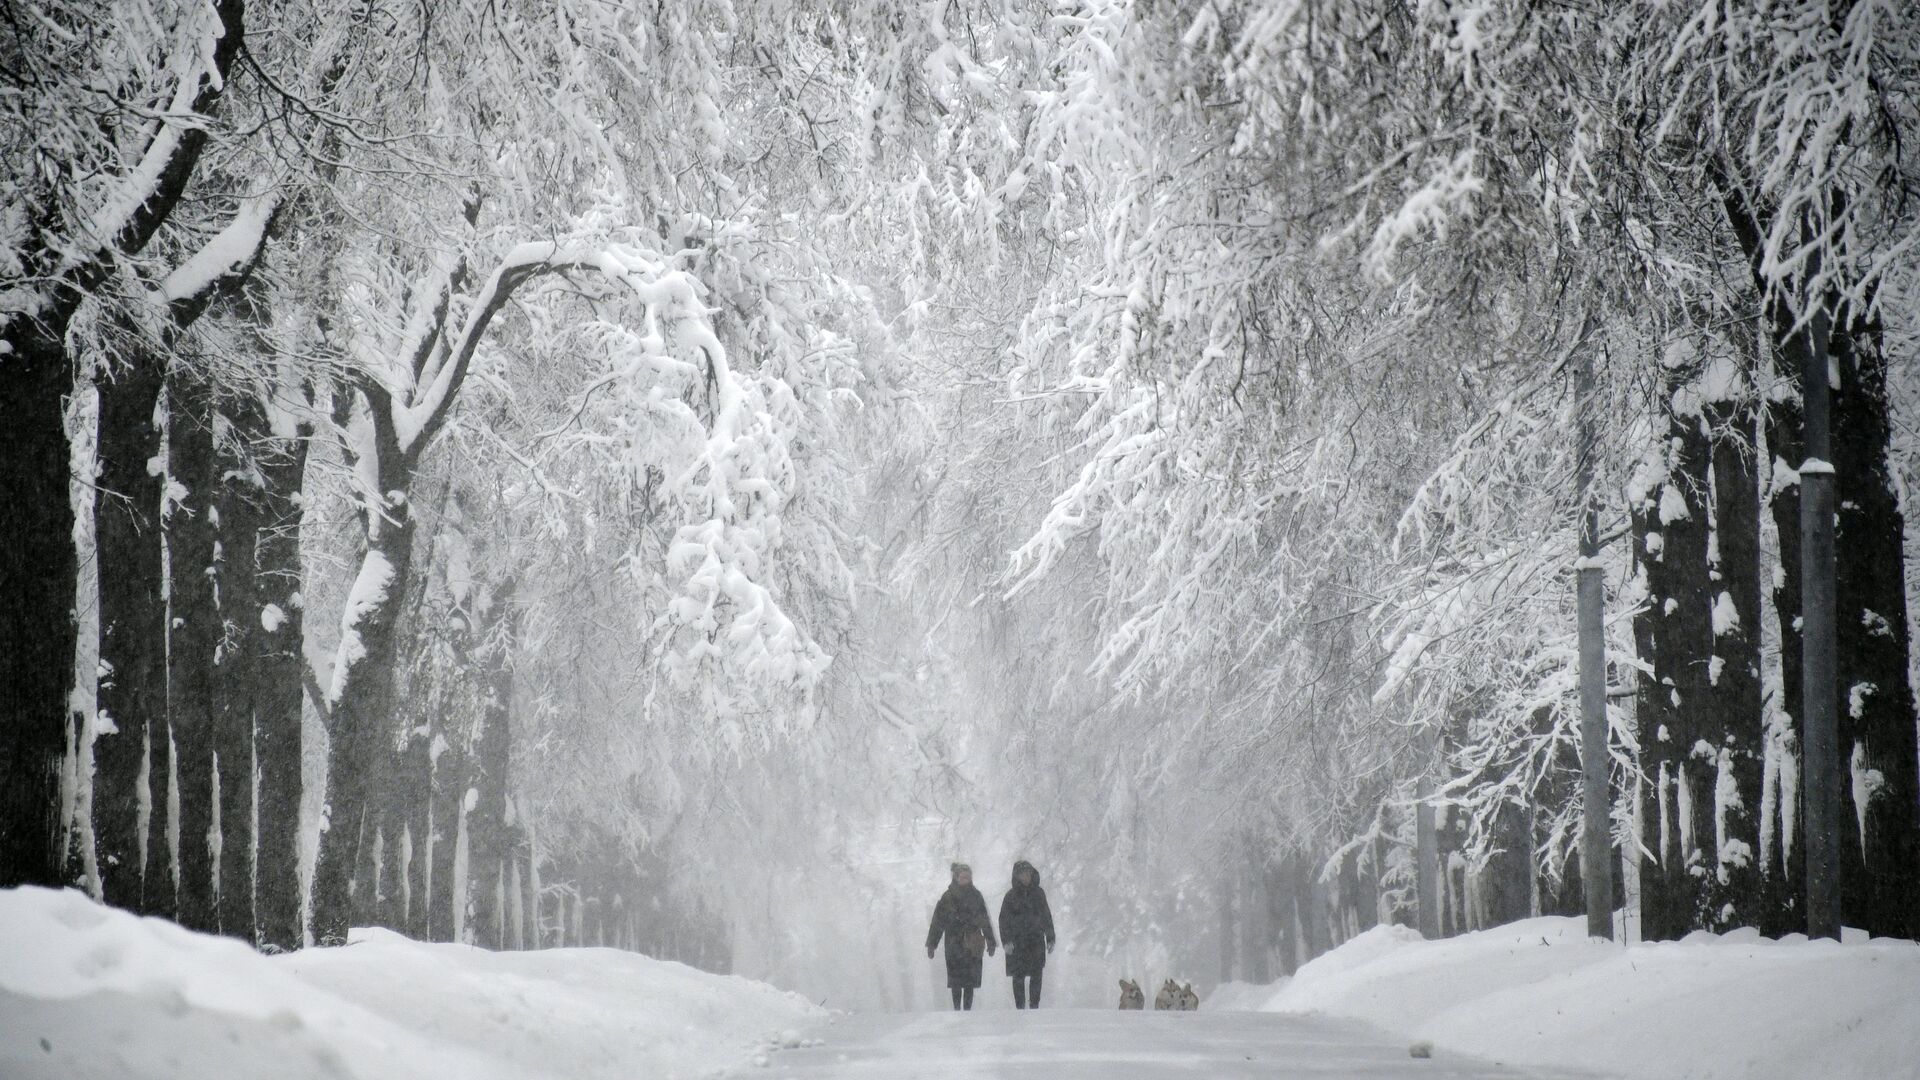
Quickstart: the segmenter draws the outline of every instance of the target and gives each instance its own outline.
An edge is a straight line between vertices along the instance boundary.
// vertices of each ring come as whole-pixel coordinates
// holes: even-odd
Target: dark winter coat
[[[1000,909],[999,926],[1005,952],[1007,975],[1015,977],[1038,975],[1044,969],[1048,948],[1055,942],[1055,931],[1046,895],[1039,883],[1039,874],[1028,862],[1015,863],[1012,886],[1003,899]],[[1022,868],[1032,873],[1032,885],[1023,885],[1018,882]]]
[[[949,988],[978,988],[982,983],[983,953],[999,947],[982,894],[973,885],[961,886],[951,884],[935,906],[926,942],[929,950],[944,941]]]

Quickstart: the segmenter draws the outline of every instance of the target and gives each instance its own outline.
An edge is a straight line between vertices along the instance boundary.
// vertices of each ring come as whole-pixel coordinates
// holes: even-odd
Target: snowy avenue
[[[0,1080],[1126,1080],[1383,1077],[1435,1080],[1920,1080],[1920,1],[1869,0],[0,0]]]
[[[1577,1080],[1574,1074],[1542,1070],[1514,1070],[1453,1055],[1438,1060],[1413,1058],[1407,1045],[1351,1023],[1248,1012],[1133,1015],[1109,1011],[1068,1010],[1017,1016],[874,1016],[845,1021],[820,1032],[820,1045],[776,1051],[765,1067],[755,1066],[734,1075],[809,1080],[1154,1080],[1473,1080]]]

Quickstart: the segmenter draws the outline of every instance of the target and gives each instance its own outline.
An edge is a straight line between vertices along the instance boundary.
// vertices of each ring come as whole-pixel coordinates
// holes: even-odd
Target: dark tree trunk
[[[1318,881],[1320,865],[1317,859],[1305,855],[1294,857],[1294,873],[1290,876],[1294,902],[1300,923],[1301,941],[1306,959],[1310,960],[1323,954],[1331,947],[1324,886]]]
[[[1759,923],[1763,899],[1758,854],[1766,730],[1764,722],[1760,662],[1760,545],[1758,445],[1755,411],[1748,402],[1710,402],[1707,417],[1714,430],[1713,461],[1718,588],[1709,678],[1719,734],[1717,769],[1727,772],[1734,797],[1717,808],[1723,820],[1715,820],[1716,836],[1720,838],[1718,864],[1708,880],[1708,928],[1720,930]]]
[[[370,816],[370,796],[378,791],[379,770],[390,760],[396,653],[395,621],[408,580],[415,523],[404,495],[411,465],[401,466],[399,475],[382,475],[382,490],[401,493],[402,498],[383,500],[382,521],[369,527],[369,546],[353,589],[359,605],[349,629],[359,639],[358,659],[334,676],[336,691],[331,693],[326,811],[314,881],[313,913],[315,941],[323,945],[344,945],[354,908],[354,872],[362,835],[370,843],[380,822]]]
[[[168,651],[168,718],[175,752],[179,802],[178,921],[192,930],[217,930],[214,890],[215,870],[210,842],[215,798],[213,763],[217,718],[214,670],[223,627],[217,599],[215,504],[219,486],[219,468],[214,444],[212,389],[198,377],[169,375],[168,472],[179,497],[166,514],[170,623]]]
[[[1217,981],[1225,983],[1233,980],[1235,968],[1235,955],[1238,949],[1238,929],[1235,918],[1235,895],[1238,891],[1237,866],[1229,865],[1217,887],[1219,948]]]
[[[495,887],[503,880],[513,841],[507,817],[511,747],[511,716],[514,644],[517,640],[518,617],[512,602],[514,584],[510,581],[492,593],[492,615],[497,622],[483,651],[485,674],[479,731],[476,738],[472,771],[476,800],[468,818],[470,876],[482,884],[475,896],[476,921],[481,931],[476,940],[493,948],[507,948],[507,912],[502,910],[504,889]]]
[[[408,736],[397,772],[400,778],[398,808],[402,816],[409,855],[406,863],[404,920],[399,927],[406,935],[425,941],[428,935],[428,910],[431,885],[431,810],[432,780],[431,745],[436,733],[424,716],[421,723]]]
[[[1244,898],[1247,975],[1249,981],[1256,984],[1264,984],[1272,980],[1271,959],[1273,948],[1271,909],[1267,894],[1267,875],[1263,857],[1252,855],[1242,873],[1246,890]]]
[[[1506,805],[1499,810],[1494,823],[1494,852],[1489,856],[1483,886],[1490,918],[1498,925],[1532,916],[1532,862],[1534,858],[1530,824],[1531,808],[1519,805]]]
[[[1656,628],[1662,620],[1655,593],[1660,578],[1659,549],[1664,540],[1658,529],[1657,486],[1628,504],[1635,571],[1643,597],[1632,622],[1637,657],[1644,666],[1635,679],[1635,716],[1642,789],[1638,839],[1641,851],[1634,853],[1639,860],[1641,935],[1647,940],[1668,940],[1676,937],[1668,875],[1664,871],[1670,833],[1667,823],[1670,812],[1666,780],[1670,765],[1670,746],[1659,734],[1671,731],[1672,698],[1648,670],[1657,661]]]
[[[1669,414],[1660,482],[1647,493],[1647,504],[1634,510],[1647,589],[1647,610],[1635,627],[1642,648],[1650,648],[1654,679],[1641,687],[1642,766],[1656,799],[1654,859],[1642,876],[1642,935],[1649,940],[1674,940],[1699,925],[1704,893],[1693,872],[1710,873],[1702,841],[1711,839],[1716,756],[1698,752],[1721,743],[1707,709],[1712,696],[1707,667],[1713,650],[1708,565],[1708,482],[1711,448],[1697,415]],[[1691,378],[1692,372],[1675,372],[1668,380],[1663,399]]]
[[[403,934],[406,928],[406,898],[408,866],[405,858],[407,818],[403,787],[409,754],[405,749],[389,747],[385,756],[376,763],[377,795],[368,812],[378,823],[379,842],[374,880],[377,884],[370,905],[362,904],[359,909],[365,913],[355,922],[383,927]]]
[[[218,655],[216,749],[218,761],[220,834],[218,914],[221,933],[258,943],[255,903],[255,726],[258,660],[270,637],[262,622],[256,579],[261,535],[271,526],[271,509],[263,498],[249,431],[240,405],[226,412],[237,441],[223,455],[223,480],[219,504],[220,565],[219,586],[225,633]]]
[[[1381,832],[1376,835],[1371,845],[1368,870],[1363,878],[1365,895],[1367,902],[1364,906],[1361,921],[1361,930],[1370,929],[1381,922],[1381,895],[1384,889],[1382,882],[1386,869],[1387,854],[1391,846],[1385,834],[1386,826],[1386,810],[1382,808]]]
[[[1342,858],[1338,876],[1341,909],[1339,917],[1342,942],[1366,929],[1367,914],[1363,911],[1363,895],[1366,891],[1362,883],[1362,876],[1360,871],[1361,853],[1357,848],[1347,852]],[[1266,979],[1251,980],[1262,983]]]
[[[306,662],[302,649],[303,608],[296,598],[302,586],[300,535],[303,510],[300,501],[310,431],[303,427],[289,439],[271,437],[264,414],[245,409],[237,429],[249,434],[260,484],[250,495],[258,501],[258,529],[251,579],[251,598],[243,615],[259,628],[247,656],[248,666],[235,674],[252,703],[256,758],[259,777],[256,885],[257,920],[261,945],[278,950],[298,949],[304,941],[300,879],[303,679]]]
[[[1611,819],[1612,808],[1610,731],[1607,709],[1607,663],[1604,637],[1605,585],[1600,556],[1598,499],[1592,490],[1598,439],[1591,350],[1581,345],[1578,381],[1580,412],[1576,490],[1580,504],[1579,565],[1576,575],[1583,815],[1581,837],[1581,853],[1589,936],[1612,938]]]
[[[461,809],[468,777],[467,757],[457,746],[450,743],[431,764],[432,773],[430,889],[427,916],[426,939],[436,941],[455,941],[456,859]]]
[[[76,641],[73,605],[79,583],[69,486],[71,465],[63,411],[74,381],[63,341],[66,316],[44,327],[16,316],[4,328],[8,354],[0,360],[0,399],[7,402],[7,421],[0,425],[0,521],[0,714],[8,718],[0,728],[0,888],[29,884],[56,887],[65,884],[65,813],[59,796]]]
[[[143,354],[114,372],[102,372],[98,380],[98,475],[94,514],[99,587],[99,653],[102,675],[98,688],[92,805],[96,852],[104,900],[114,906],[137,911],[148,910],[142,892],[149,817],[142,805],[152,806],[151,821],[164,821],[166,784],[164,771],[150,786],[146,771],[149,736],[165,739],[168,629],[160,519],[164,480],[157,466],[161,452],[161,430],[155,422],[162,384],[162,360]],[[172,911],[171,886],[154,910]]]
[[[1433,793],[1433,784],[1429,774],[1424,771],[1419,778],[1415,811],[1416,851],[1416,885],[1418,928],[1421,934],[1431,941],[1444,935],[1444,916],[1441,899],[1441,867],[1434,807],[1429,800]],[[1425,767],[1430,770],[1438,766],[1429,761]],[[1302,905],[1303,918],[1307,908]]]
[[[1802,351],[1803,436],[1807,455],[1800,468],[1801,506],[1803,697],[1804,809],[1807,892],[1807,935],[1839,939],[1842,925],[1839,861],[1842,857],[1837,707],[1840,690],[1837,653],[1836,532],[1835,480],[1833,476],[1828,341],[1828,312],[1813,311],[1805,335],[1809,345]]]
[[[1830,343],[1840,378],[1832,403],[1832,449],[1838,492],[1837,547],[1845,555],[1837,562],[1838,742],[1842,809],[1839,815],[1841,911],[1846,923],[1880,936],[1920,938],[1920,777],[1916,777],[1916,730],[1908,669],[1910,644],[1905,590],[1904,521],[1888,464],[1891,427],[1883,337],[1879,324],[1843,314]]]

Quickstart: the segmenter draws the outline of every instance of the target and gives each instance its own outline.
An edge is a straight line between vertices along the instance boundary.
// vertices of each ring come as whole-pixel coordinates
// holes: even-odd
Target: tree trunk
[[[1763,888],[1757,858],[1766,741],[1760,663],[1760,526],[1757,419],[1750,401],[1708,403],[1706,416],[1715,433],[1712,458],[1718,586],[1712,623],[1714,652],[1708,671],[1718,734],[1714,831],[1717,856],[1708,889],[1708,928],[1720,930],[1757,925],[1762,918]]]
[[[1496,923],[1512,922],[1531,916],[1533,847],[1529,827],[1531,810],[1529,806],[1508,804],[1499,810],[1493,824],[1493,849],[1488,856],[1482,889],[1488,915]]]
[[[1719,734],[1708,707],[1712,697],[1707,665],[1713,651],[1708,559],[1708,506],[1711,448],[1699,415],[1670,411],[1659,485],[1649,491],[1644,553],[1655,685],[1641,712],[1643,765],[1660,800],[1660,851],[1643,876],[1643,936],[1650,941],[1676,939],[1699,925],[1706,894],[1695,872],[1708,873],[1703,841],[1712,825]],[[1662,397],[1670,405],[1675,391],[1692,379],[1692,370],[1670,371]]]
[[[63,411],[74,382],[64,343],[65,317],[45,326],[17,316],[5,325],[6,356],[0,359],[0,399],[8,403],[7,421],[0,428],[0,513],[0,715],[8,718],[0,728],[0,888],[29,884],[56,887],[65,884],[65,837],[60,785],[76,639],[73,606],[78,586],[78,563],[69,488],[71,465]]]
[[[407,904],[401,929],[409,936],[419,940],[428,940],[428,911],[430,902],[432,857],[432,741],[435,735],[424,717],[408,738],[401,766],[401,808],[405,818],[408,852],[406,887]]]
[[[158,467],[162,446],[155,413],[160,401],[163,361],[143,354],[113,373],[102,372],[98,380],[98,474],[94,518],[98,578],[100,683],[98,687],[94,745],[93,820],[103,899],[113,906],[136,911],[149,910],[142,895],[149,822],[163,816],[165,781],[149,786],[146,770],[150,732],[165,738],[168,622],[160,518],[165,480]],[[171,886],[165,889],[165,904],[151,910],[172,910]]]
[[[469,778],[466,754],[449,744],[431,762],[430,848],[426,940],[457,941],[456,905],[464,903],[464,887],[456,878],[462,867],[457,866],[464,794]]]
[[[1247,977],[1250,982],[1263,985],[1272,980],[1271,957],[1273,949],[1273,936],[1270,906],[1267,890],[1267,875],[1262,856],[1252,854],[1241,874],[1246,890],[1244,895]]]
[[[1238,887],[1234,868],[1229,865],[1217,887],[1218,899],[1218,930],[1219,936],[1218,975],[1217,982],[1224,983],[1232,981],[1234,974],[1234,957],[1238,947],[1237,930],[1234,915],[1234,900]]]
[[[379,821],[369,818],[369,797],[390,754],[395,648],[394,622],[408,578],[414,523],[403,494],[401,498],[385,500],[384,520],[372,528],[343,621],[343,635],[351,635],[359,647],[341,650],[346,669],[335,671],[330,697],[328,766],[320,848],[314,879],[313,911],[315,940],[322,945],[344,945],[354,908],[354,872],[360,835],[371,838]],[[385,490],[403,493],[405,488],[396,484]]]
[[[516,801],[527,842],[527,875],[525,883],[527,891],[526,913],[528,921],[526,939],[528,949],[540,949],[546,946],[543,933],[542,898],[544,892],[541,871],[542,856],[534,819],[529,802],[523,793]]]
[[[1803,430],[1806,456],[1800,468],[1801,501],[1802,611],[1806,877],[1808,902],[1806,931],[1809,937],[1839,938],[1842,924],[1840,871],[1841,839],[1837,703],[1839,694],[1836,627],[1835,492],[1832,458],[1827,313],[1814,312],[1806,333],[1810,345],[1802,353]]]
[[[303,945],[300,804],[304,786],[302,720],[306,661],[302,648],[303,620],[300,544],[302,513],[301,496],[310,429],[302,427],[289,439],[268,438],[263,415],[240,413],[251,418],[236,427],[249,435],[260,484],[251,496],[259,501],[250,599],[241,614],[261,631],[253,637],[245,668],[236,675],[252,705],[259,784],[256,871],[257,922],[262,946],[289,951]]]
[[[1430,941],[1443,937],[1443,918],[1440,859],[1434,806],[1430,802],[1433,792],[1433,782],[1429,771],[1436,766],[1429,762],[1419,778],[1415,811],[1416,825],[1416,881],[1419,932]]]
[[[256,717],[267,689],[260,681],[260,658],[271,640],[257,583],[263,536],[273,527],[274,509],[263,494],[264,477],[254,456],[264,448],[264,422],[253,424],[248,402],[238,402],[223,410],[236,441],[223,455],[223,482],[219,500],[220,572],[218,583],[226,633],[218,654],[216,751],[218,756],[220,844],[218,912],[221,932],[257,944],[259,940],[256,907],[255,862],[257,852],[255,791],[258,763],[255,736]],[[291,688],[298,691],[297,672]]]
[[[217,600],[215,502],[220,471],[215,451],[211,386],[196,377],[168,374],[168,474],[178,496],[166,515],[170,625],[167,704],[178,786],[178,921],[189,929],[216,931],[212,842],[215,796],[213,766],[216,721],[214,669],[223,627]]]
[[[1372,900],[1371,910],[1362,920],[1362,930],[1393,921],[1392,914],[1388,909],[1387,891],[1384,885],[1384,880],[1387,869],[1387,856],[1392,846],[1386,834],[1388,809],[1383,806],[1379,811],[1381,815],[1381,829],[1371,845],[1370,869],[1366,877],[1366,886]]]
[[[1343,862],[1340,875],[1340,888],[1347,911],[1347,923],[1344,930],[1344,941],[1363,933],[1370,925],[1377,902],[1364,872],[1367,853],[1365,846],[1352,849]]]
[[[512,601],[514,586],[510,580],[492,591],[490,613],[496,628],[487,633],[486,647],[475,652],[484,659],[485,679],[472,770],[473,807],[468,816],[469,856],[476,880],[496,882],[512,850],[508,814],[508,791],[511,748],[512,661],[518,621]],[[483,945],[505,949],[505,913],[501,910],[496,891],[490,887],[481,891],[476,913]]]
[[[1303,923],[1303,940],[1309,960],[1325,954],[1332,948],[1331,926],[1327,886],[1320,878],[1321,862],[1316,857],[1302,860],[1304,872],[1296,878],[1296,883],[1304,888],[1297,900]]]
[[[448,882],[447,941],[468,943],[469,912],[472,908],[473,884],[467,814],[464,797],[455,800],[456,824],[453,828],[454,840],[451,846],[451,872]]]
[[[1831,344],[1840,382],[1832,401],[1832,452],[1838,490],[1837,540],[1848,555],[1837,567],[1836,604],[1839,778],[1842,790],[1839,820],[1841,911],[1847,923],[1879,936],[1920,938],[1920,776],[1910,679],[1904,548],[1905,525],[1888,462],[1891,426],[1883,336],[1877,323],[1842,313]]]
[[[1629,502],[1630,527],[1642,601],[1632,621],[1637,655],[1644,666],[1636,681],[1635,714],[1643,802],[1640,922],[1642,940],[1671,940],[1684,934],[1684,919],[1677,916],[1673,877],[1666,869],[1677,857],[1672,828],[1671,767],[1672,695],[1656,674],[1644,669],[1658,667],[1657,629],[1663,621],[1659,598],[1665,575],[1660,558],[1664,538],[1658,520],[1658,483]],[[1535,915],[1541,910],[1537,878],[1532,886]]]
[[[526,927],[524,890],[520,868],[522,860],[516,852],[509,856],[506,876],[505,899],[507,931],[505,947],[515,950],[523,950],[529,947],[525,931]]]
[[[1580,506],[1580,556],[1577,572],[1577,632],[1579,665],[1583,815],[1581,839],[1582,866],[1588,933],[1591,937],[1612,937],[1610,729],[1607,713],[1607,665],[1604,636],[1604,573],[1600,561],[1598,500],[1592,490],[1597,440],[1591,350],[1581,345],[1577,395],[1580,424],[1576,485]]]

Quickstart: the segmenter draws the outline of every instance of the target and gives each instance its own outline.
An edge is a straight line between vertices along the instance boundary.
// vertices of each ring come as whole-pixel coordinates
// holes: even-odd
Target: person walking
[[[955,1010],[972,1009],[975,990],[982,984],[983,955],[992,956],[998,945],[982,894],[973,884],[969,865],[956,862],[951,867],[952,882],[935,905],[926,943],[928,959],[932,958],[944,938],[948,984]]]
[[[1055,945],[1055,931],[1046,895],[1040,885],[1038,872],[1026,859],[1014,863],[1011,887],[1003,898],[999,915],[1000,936],[1005,948],[1006,972],[1012,979],[1014,1000],[1017,1009],[1040,1008],[1042,977],[1047,955]]]

